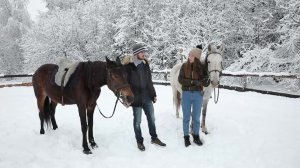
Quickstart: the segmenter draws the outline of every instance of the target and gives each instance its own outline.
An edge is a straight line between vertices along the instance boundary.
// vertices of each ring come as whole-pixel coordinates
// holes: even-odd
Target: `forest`
[[[105,60],[105,57],[114,58],[123,54],[131,52],[131,46],[136,43],[144,43],[148,48],[148,58],[151,62],[151,69],[156,70],[170,69],[178,60],[179,50],[182,49],[184,56],[188,54],[189,50],[199,44],[206,46],[213,41],[221,41],[226,47],[224,58],[224,69],[229,71],[266,72],[272,72],[276,73],[283,72],[297,74],[300,70],[300,0],[209,0],[205,1],[199,0],[125,0],[121,1],[113,0],[44,0],[47,5],[48,11],[40,14],[38,21],[33,21],[30,17],[27,10],[28,0],[0,0],[0,74],[32,73],[39,66],[46,63],[56,63],[63,58],[69,58],[76,61],[99,60]]]

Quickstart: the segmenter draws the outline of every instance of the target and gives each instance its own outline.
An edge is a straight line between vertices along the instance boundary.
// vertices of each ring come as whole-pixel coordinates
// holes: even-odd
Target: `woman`
[[[188,59],[181,67],[178,79],[179,82],[182,86],[182,100],[183,122],[183,126],[184,138],[185,146],[187,147],[191,144],[189,138],[189,132],[190,118],[192,115],[192,120],[193,126],[192,130],[193,142],[200,146],[202,145],[199,135],[200,125],[200,118],[203,96],[203,82],[206,77],[203,64],[202,66],[199,59],[202,51],[199,47],[192,49],[189,53]]]

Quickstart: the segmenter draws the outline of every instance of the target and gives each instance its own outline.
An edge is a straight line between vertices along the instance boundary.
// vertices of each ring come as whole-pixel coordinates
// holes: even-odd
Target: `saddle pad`
[[[68,69],[64,80],[63,87],[65,87],[70,77],[75,71],[77,67],[80,62],[75,62],[71,60],[67,59],[63,59],[59,61],[58,68],[59,66],[57,73],[55,75],[55,83],[59,86],[61,86],[62,78],[66,70],[67,69]]]

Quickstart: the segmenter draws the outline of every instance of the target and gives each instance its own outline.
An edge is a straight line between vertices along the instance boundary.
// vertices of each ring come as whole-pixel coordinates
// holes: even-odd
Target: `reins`
[[[126,84],[118,85],[120,86],[112,85],[110,86],[114,88],[115,89],[112,89],[117,97],[113,111],[111,115],[112,116],[108,116],[110,117],[104,115],[101,111],[97,103],[96,101],[96,104],[97,108],[99,112],[103,117],[109,119],[107,118],[112,118],[115,112],[118,101],[119,101],[123,104],[125,103],[121,101],[120,98],[121,94],[120,96],[119,90],[122,88],[130,86],[128,83],[124,83]],[[110,84],[110,81],[107,83]],[[109,75],[110,77],[110,73],[109,71]]]
[[[115,112],[116,108],[120,95],[121,94],[117,94],[117,98],[115,104],[114,109],[111,115],[112,116],[108,116],[110,117],[104,115],[101,111],[97,103],[96,101],[96,104],[97,108],[99,112],[103,117],[109,119],[107,118],[112,118]]]

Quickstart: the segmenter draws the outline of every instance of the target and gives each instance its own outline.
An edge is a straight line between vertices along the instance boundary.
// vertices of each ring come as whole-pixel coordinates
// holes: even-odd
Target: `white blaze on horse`
[[[215,91],[214,98],[215,103],[217,103],[218,99],[219,92],[218,87],[220,83],[220,77],[222,69],[222,63],[224,50],[224,46],[223,43],[213,42],[208,45],[207,50],[207,54],[201,56],[200,61],[202,65],[203,66],[207,67],[207,72],[210,80],[210,84],[208,87],[204,87],[204,92],[202,110],[202,120],[201,125],[202,131],[206,134],[208,133],[205,124],[206,115],[208,102],[211,97],[211,94],[213,90],[217,89],[217,95]],[[172,88],[173,94],[173,102],[176,108],[176,117],[179,118],[179,112],[181,101],[182,88],[180,83],[178,81],[179,72],[182,65],[182,63],[175,65],[172,69],[170,73],[170,80]]]

